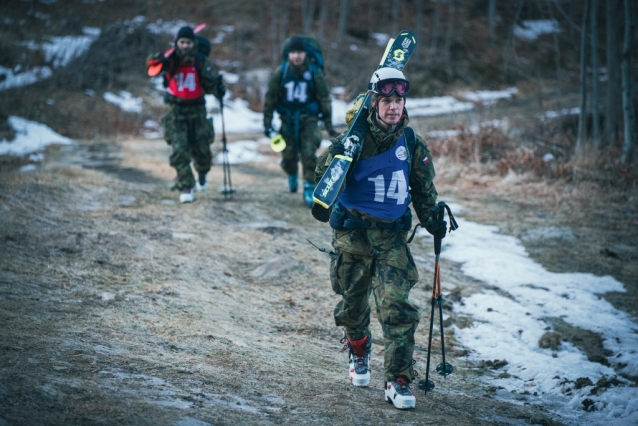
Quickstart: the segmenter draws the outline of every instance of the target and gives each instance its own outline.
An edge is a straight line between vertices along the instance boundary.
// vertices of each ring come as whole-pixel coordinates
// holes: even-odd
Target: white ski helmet
[[[394,68],[384,67],[376,70],[372,75],[370,82],[370,90],[374,93],[384,96],[391,96],[393,92],[396,92],[399,96],[404,97],[409,93],[409,83],[402,72]]]

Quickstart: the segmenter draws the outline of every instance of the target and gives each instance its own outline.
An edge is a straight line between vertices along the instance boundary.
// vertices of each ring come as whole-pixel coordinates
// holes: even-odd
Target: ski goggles
[[[409,82],[405,80],[401,79],[389,79],[378,81],[376,84],[377,93],[383,96],[391,96],[393,92],[396,92],[398,96],[404,97],[408,94],[409,90]]]

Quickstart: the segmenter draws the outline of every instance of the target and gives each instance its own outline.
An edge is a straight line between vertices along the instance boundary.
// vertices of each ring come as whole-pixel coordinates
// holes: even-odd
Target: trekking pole
[[[439,314],[441,334],[442,362],[436,367],[436,371],[441,375],[445,377],[453,372],[453,366],[445,361],[445,355],[444,332],[442,306],[442,295],[440,273],[440,257],[442,238],[435,236],[434,240],[435,258],[435,265],[431,307],[431,314],[428,345],[428,352],[426,368],[426,375],[425,379],[419,381],[418,388],[422,390],[426,393],[434,389],[436,385],[429,379],[429,375],[433,330],[434,314],[437,304],[439,309]],[[440,202],[432,208],[435,220],[440,222],[444,220],[445,209],[447,209],[450,222],[450,232],[458,229],[458,225],[455,220],[449,207],[444,202]]]
[[[220,99],[220,111],[222,126],[222,138],[223,150],[222,154],[223,158],[223,187],[222,194],[224,195],[225,199],[229,197],[232,198],[232,194],[236,191],[232,187],[231,179],[230,166],[228,158],[227,140],[226,137],[224,120],[223,109],[223,99]]]

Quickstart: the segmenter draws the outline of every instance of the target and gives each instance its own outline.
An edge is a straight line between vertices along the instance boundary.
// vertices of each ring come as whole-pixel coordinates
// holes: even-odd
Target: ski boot
[[[298,188],[298,176],[295,174],[290,174],[289,173],[288,178],[289,189],[291,193],[296,193]]]
[[[385,398],[387,402],[391,402],[397,409],[410,409],[415,407],[416,399],[410,388],[406,378],[404,376],[400,376],[393,381],[385,382]]]
[[[371,371],[370,364],[370,359],[371,345],[370,336],[366,336],[361,339],[355,341],[344,337],[347,345],[343,347],[349,349],[349,377],[353,386],[362,387],[367,387],[370,382],[370,375]]]
[[[202,172],[198,172],[198,178],[196,184],[196,189],[200,192],[202,192],[206,190],[207,186],[207,174]]]
[[[189,203],[194,201],[194,189],[190,187],[184,187],[181,191],[180,196],[179,198],[181,203]]]
[[[312,183],[308,182],[304,182],[304,191],[303,195],[304,201],[306,205],[308,208],[312,208],[314,204],[313,195],[314,190],[316,185]]]

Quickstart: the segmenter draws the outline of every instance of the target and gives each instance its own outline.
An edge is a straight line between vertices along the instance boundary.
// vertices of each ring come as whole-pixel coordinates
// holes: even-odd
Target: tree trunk
[[[607,76],[606,107],[604,134],[603,143],[612,147],[614,146],[618,136],[617,127],[619,114],[620,96],[620,92],[619,88],[621,79],[619,73],[619,56],[617,40],[617,29],[619,25],[616,9],[618,2],[617,0],[608,0],[606,4],[606,54]]]
[[[632,59],[631,55],[632,51],[633,13],[632,0],[624,0],[624,11],[625,19],[624,38],[621,67],[622,77],[622,98],[624,130],[624,139],[621,160],[622,164],[628,164],[632,162],[635,145],[635,119],[632,93]]]
[[[557,95],[556,96],[556,107],[557,111],[561,111],[561,106],[562,90],[561,81],[560,50],[558,37],[558,33],[556,31],[552,31],[555,54],[556,82]],[[551,2],[548,2],[548,12],[551,20],[555,21]],[[539,9],[541,5],[539,0]]]
[[[334,54],[332,64],[332,72],[336,71],[338,60],[339,62],[339,54],[342,48],[342,45],[344,41],[346,22],[347,22],[348,8],[348,0],[340,0],[340,7],[338,25],[337,38],[336,42],[337,46],[334,50]]]
[[[399,30],[398,26],[399,22],[399,12],[400,0],[393,0],[391,12],[392,21],[391,28],[391,37],[393,37],[397,34]]]
[[[599,107],[600,103],[599,88],[599,75],[598,52],[598,29],[597,25],[598,17],[598,0],[591,0],[590,22],[591,28],[591,53],[592,75],[592,111],[593,145],[596,149],[600,147],[600,116]]]
[[[418,40],[421,40],[421,33],[423,25],[422,26],[423,14],[423,0],[416,0],[415,11],[415,19],[414,32]]]
[[[435,8],[434,23],[433,27],[429,52],[429,60],[433,61],[435,56],[438,42],[438,37],[440,25],[441,9],[441,5],[440,1],[435,1]]]
[[[304,34],[310,34],[312,28],[312,24],[314,16],[315,6],[315,0],[302,0],[301,5],[302,30]]]
[[[587,92],[586,88],[587,84],[586,63],[587,31],[588,25],[587,26],[590,4],[590,0],[585,0],[585,7],[584,9],[581,30],[580,75],[580,110],[577,141],[575,149],[576,153],[580,152],[584,143],[584,139],[586,138],[586,121],[587,117],[586,112],[586,100]]]
[[[495,16],[496,18],[496,0],[489,0],[488,5],[488,16],[489,36],[490,40],[493,40],[494,38]]]
[[[328,16],[329,0],[322,0],[321,2],[320,17],[320,25],[318,31],[318,36],[319,40],[323,43],[324,41],[325,27]]]
[[[448,19],[446,33],[445,37],[444,50],[445,66],[450,74],[451,63],[450,65],[451,51],[452,35],[454,31],[454,27],[455,5],[454,0],[448,0]]]
[[[271,23],[270,30],[271,34],[272,52],[272,67],[276,66],[279,62],[280,49],[278,33],[278,26],[277,22],[278,14],[277,2],[272,0],[270,7],[270,15]]]

